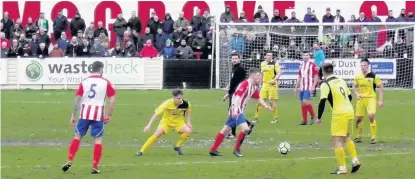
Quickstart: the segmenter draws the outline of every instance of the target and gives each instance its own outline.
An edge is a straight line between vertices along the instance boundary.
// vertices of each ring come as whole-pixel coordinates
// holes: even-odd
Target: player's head
[[[181,104],[183,100],[183,91],[180,89],[174,89],[173,91],[172,89],[172,94],[174,101],[175,104]]]
[[[367,73],[369,70],[369,66],[370,62],[367,58],[363,58],[360,63],[361,69],[362,72]]]
[[[240,63],[239,54],[235,52],[236,53],[232,53],[231,56],[232,62],[233,64],[237,64]]]
[[[310,52],[308,51],[303,51],[302,53],[302,57],[304,61],[308,61],[310,58]]]
[[[95,61],[94,63],[93,61],[92,68],[92,73],[97,74],[98,74],[102,75],[103,73],[104,64],[103,63],[99,61]]]
[[[268,62],[272,61],[272,59],[273,53],[270,51],[268,51],[265,56],[265,60]]]
[[[322,66],[322,68],[323,76],[326,77],[333,75],[334,71],[334,67],[333,64],[329,63],[324,63]]]
[[[255,84],[259,85],[262,81],[262,77],[261,70],[257,68],[251,68],[249,71],[249,77]]]

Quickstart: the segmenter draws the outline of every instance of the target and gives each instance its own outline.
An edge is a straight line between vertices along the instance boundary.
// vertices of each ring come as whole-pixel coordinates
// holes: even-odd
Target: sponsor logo
[[[37,81],[42,77],[43,73],[43,68],[41,64],[39,62],[35,61],[31,61],[29,65],[25,68],[25,73],[27,78],[31,81]]]

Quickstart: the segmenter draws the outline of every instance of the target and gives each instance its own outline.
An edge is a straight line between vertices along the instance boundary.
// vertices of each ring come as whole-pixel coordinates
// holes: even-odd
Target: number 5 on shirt
[[[91,86],[89,92],[88,98],[94,98],[96,94],[96,92],[94,88],[98,85],[96,84],[91,84]]]

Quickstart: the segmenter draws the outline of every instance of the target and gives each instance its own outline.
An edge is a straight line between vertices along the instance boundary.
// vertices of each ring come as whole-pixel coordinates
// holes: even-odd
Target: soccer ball
[[[290,144],[286,142],[283,142],[278,145],[278,149],[281,154],[285,155],[289,153],[291,148]]]

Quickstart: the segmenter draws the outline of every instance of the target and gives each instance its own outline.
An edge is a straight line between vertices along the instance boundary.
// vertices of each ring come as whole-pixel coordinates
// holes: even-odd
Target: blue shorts
[[[104,125],[103,121],[97,121],[81,119],[77,122],[75,129],[75,133],[78,134],[83,137],[84,136],[85,136],[90,126],[91,126],[91,131],[90,129],[91,137],[102,137],[103,135],[104,129]]]
[[[233,119],[232,116],[233,115],[229,115],[228,117],[228,121],[227,119],[226,125],[232,128],[236,127],[243,123],[246,123],[247,119],[246,118],[243,114],[239,114],[241,115],[238,115],[237,119]]]
[[[311,91],[310,90],[306,90],[304,91],[300,91],[299,94],[300,101],[307,100],[311,100]]]

